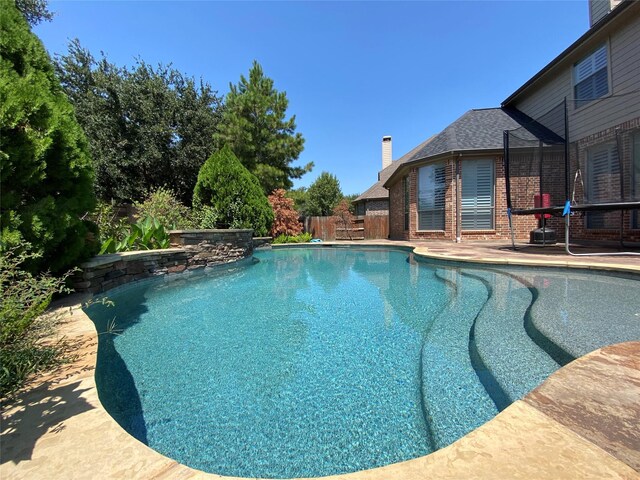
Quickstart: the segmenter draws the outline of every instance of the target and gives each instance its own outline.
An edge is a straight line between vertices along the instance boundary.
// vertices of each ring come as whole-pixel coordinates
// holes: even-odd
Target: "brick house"
[[[570,176],[572,197],[578,203],[618,204],[623,200],[627,207],[640,199],[640,1],[590,0],[591,27],[585,34],[504,101],[500,108],[470,110],[440,133],[405,156],[380,183],[389,193],[389,230],[391,239],[494,240],[510,238],[505,182],[503,132],[522,129],[546,155],[535,167],[531,155],[516,155],[510,160],[511,202],[523,209],[534,208],[534,194],[542,189],[563,190],[550,196],[554,205],[565,203]],[[583,240],[618,239],[621,231],[625,240],[640,240],[640,220],[638,210],[589,211],[573,218],[571,225],[572,237]],[[539,221],[532,215],[513,216],[514,232],[518,240],[526,240]],[[552,226],[563,228],[562,218],[548,219]],[[549,141],[553,136],[561,142]]]
[[[356,198],[353,202],[357,216],[383,216],[389,214],[389,192],[383,185],[396,170],[401,165],[411,158],[414,154],[426,145],[431,139],[422,143],[395,161],[391,161],[392,156],[391,137],[385,136],[382,141],[382,170],[378,172],[378,181]]]

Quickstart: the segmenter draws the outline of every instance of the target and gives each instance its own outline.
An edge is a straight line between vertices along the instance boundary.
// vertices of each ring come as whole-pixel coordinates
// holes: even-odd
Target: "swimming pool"
[[[96,381],[104,407],[127,431],[159,452],[195,468],[226,475],[272,477],[318,476],[371,468],[424,455],[449,444],[492,418],[499,410],[531,390],[564,363],[602,345],[640,338],[640,302],[632,292],[638,292],[638,278],[554,269],[495,268],[419,261],[407,252],[387,249],[306,248],[256,252],[256,261],[209,273],[131,285],[109,294],[117,305],[111,309],[96,304],[87,310],[100,332]]]

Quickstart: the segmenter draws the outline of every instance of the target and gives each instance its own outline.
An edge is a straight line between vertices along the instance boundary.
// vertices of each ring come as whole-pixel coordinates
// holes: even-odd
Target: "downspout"
[[[456,206],[456,243],[461,243],[461,204],[460,185],[461,163],[460,159],[462,155],[459,153],[457,158],[455,159],[456,175],[456,186],[455,190],[456,194],[455,202]]]

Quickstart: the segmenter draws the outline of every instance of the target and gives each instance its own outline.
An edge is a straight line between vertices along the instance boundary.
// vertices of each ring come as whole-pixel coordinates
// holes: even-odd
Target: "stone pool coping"
[[[559,370],[523,399],[515,402],[487,423],[445,448],[423,457],[370,470],[322,478],[350,480],[378,479],[459,478],[640,478],[640,359],[640,341],[605,347],[578,359]],[[235,478],[206,473],[187,467],[159,454],[126,433],[104,410],[98,398],[94,377],[97,354],[97,335],[92,322],[78,306],[89,297],[74,296],[67,299],[66,313],[61,330],[78,353],[75,361],[32,382],[12,406],[3,407],[0,476],[4,479],[108,478],[119,479],[214,479]],[[599,268],[640,272],[640,267],[633,262],[621,259],[598,263],[579,260],[580,268]],[[430,250],[429,246],[417,245],[406,242],[375,242],[387,246],[398,245],[418,247],[418,253],[456,261],[472,261],[469,256]],[[573,267],[569,262],[557,266],[538,258],[536,265]],[[483,255],[484,263],[490,263],[491,255]]]

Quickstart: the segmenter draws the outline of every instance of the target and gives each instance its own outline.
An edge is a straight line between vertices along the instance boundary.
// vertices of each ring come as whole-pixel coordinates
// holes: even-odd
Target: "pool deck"
[[[640,479],[640,340],[606,347],[578,359],[559,370],[523,399],[515,402],[489,422],[447,447],[427,456],[371,470],[324,478],[351,480],[378,479],[512,479]],[[157,453],[127,434],[101,407],[94,380],[94,370],[97,354],[97,339],[93,324],[77,306],[87,298],[74,296],[67,299],[61,331],[71,344],[76,355],[75,360],[46,375],[32,380],[12,404],[3,406],[0,442],[0,475],[2,479],[200,479],[228,478],[191,469]],[[640,257],[569,257],[558,247],[533,247],[515,251],[504,249],[505,244],[430,242],[377,242],[352,242],[359,245],[399,245],[416,247],[416,253],[435,258],[486,263],[559,266],[640,272]]]

